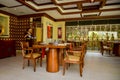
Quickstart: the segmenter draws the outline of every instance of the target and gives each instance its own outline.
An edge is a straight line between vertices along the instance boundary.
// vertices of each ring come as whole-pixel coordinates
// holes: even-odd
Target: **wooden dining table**
[[[45,45],[41,44],[43,45],[39,44],[40,45],[36,44],[32,46],[35,48],[41,48],[42,49],[49,48],[49,51],[48,51],[46,59],[47,59],[46,62],[47,66],[46,67],[46,71],[51,72],[58,72],[59,70],[59,66],[63,64],[63,60],[64,54],[63,50],[66,48],[66,45],[62,44],[55,45],[53,44],[43,44]]]

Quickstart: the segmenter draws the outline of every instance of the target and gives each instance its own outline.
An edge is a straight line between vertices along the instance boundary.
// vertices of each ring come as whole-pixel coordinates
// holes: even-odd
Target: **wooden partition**
[[[16,56],[15,42],[14,40],[0,40],[0,58],[4,58],[12,56]]]

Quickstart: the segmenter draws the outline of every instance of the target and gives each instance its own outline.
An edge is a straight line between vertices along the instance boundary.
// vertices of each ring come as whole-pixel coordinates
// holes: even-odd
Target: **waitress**
[[[29,47],[32,47],[34,37],[33,36],[33,32],[32,28],[28,28],[26,34],[25,32],[25,36],[24,36],[26,40],[26,42],[30,43],[29,44]]]

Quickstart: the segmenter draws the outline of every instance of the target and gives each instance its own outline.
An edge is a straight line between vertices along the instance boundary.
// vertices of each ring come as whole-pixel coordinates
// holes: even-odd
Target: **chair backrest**
[[[83,44],[84,53],[86,54],[87,50],[87,42],[86,40]]]
[[[101,51],[103,49],[103,45],[104,45],[102,41],[100,41],[100,45]]]
[[[71,43],[69,40],[68,44],[69,42],[68,48],[69,50],[73,50],[74,46],[74,44],[71,40]]]
[[[69,50],[71,51],[67,50],[66,52],[66,56],[69,60],[69,54],[67,53],[78,53],[73,55],[74,56],[80,57],[79,60],[79,61],[83,61],[84,60],[86,49],[85,51],[86,45],[87,44],[82,44],[80,49],[78,50]]]
[[[29,47],[29,43],[27,42],[20,42],[21,48],[28,48]]]
[[[27,42],[20,42],[20,45],[22,50],[22,54],[24,57],[26,53],[25,49],[27,49],[29,47],[29,43]]]
[[[102,40],[100,43],[102,49],[104,47],[102,46],[112,47],[112,44],[114,43],[110,42],[104,42]]]
[[[88,44],[84,43],[81,45],[81,52],[80,61],[84,59],[86,51],[86,45]]]

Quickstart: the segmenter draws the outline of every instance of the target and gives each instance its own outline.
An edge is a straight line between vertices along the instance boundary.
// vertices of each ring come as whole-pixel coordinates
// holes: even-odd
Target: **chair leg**
[[[109,50],[109,55],[112,55],[110,53],[112,52]]]
[[[69,63],[64,64],[66,65],[65,67],[68,71]]]
[[[37,64],[39,61],[39,59],[37,59]]]
[[[34,72],[36,71],[36,59],[33,59],[33,60]]]
[[[68,63],[68,67],[70,67],[70,63]]]
[[[101,51],[101,52],[103,56],[103,52],[105,51]]]
[[[25,60],[23,58],[23,70],[25,65]]]
[[[28,67],[30,64],[30,60],[28,60]]]
[[[82,63],[82,69],[84,66],[84,59],[83,57],[82,61],[81,65]]]
[[[83,69],[84,66],[84,62],[83,60],[82,67]]]
[[[63,62],[63,75],[65,75],[65,70],[66,66],[65,62]]]
[[[82,78],[83,67],[82,69],[82,64],[79,65],[80,69],[80,75]]]
[[[42,56],[40,59],[40,65],[42,68]]]

